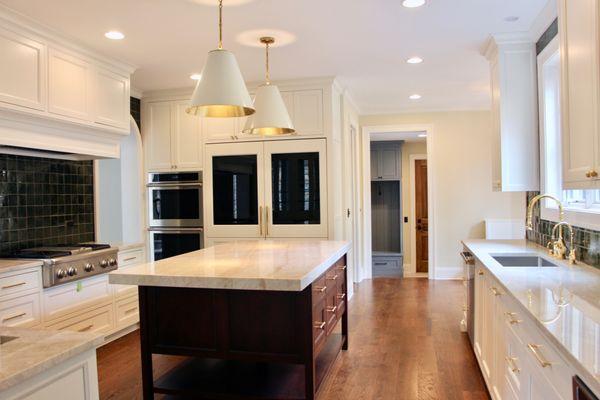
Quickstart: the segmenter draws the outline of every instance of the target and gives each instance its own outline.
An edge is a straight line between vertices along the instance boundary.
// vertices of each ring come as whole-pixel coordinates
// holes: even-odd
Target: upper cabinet
[[[563,147],[562,153],[563,167],[563,189],[587,189],[600,188],[600,70],[599,53],[600,39],[598,35],[600,27],[600,5],[597,0],[559,0],[559,25],[561,60],[561,107]]]
[[[371,180],[378,181],[401,180],[401,158],[400,145],[395,143],[389,144],[385,144],[373,144],[371,148]]]
[[[99,124],[110,126],[123,129],[129,129],[130,121],[130,78],[103,68],[97,68],[95,71],[95,122]]]
[[[53,114],[79,119],[86,121],[93,121],[92,106],[92,93],[93,77],[90,64],[82,59],[55,49],[49,49],[49,88],[48,111]]]
[[[536,55],[534,43],[529,40],[512,35],[508,36],[498,35],[490,38],[485,54],[490,63],[492,102],[492,186],[494,191],[526,191],[539,190],[538,137],[537,85],[536,76]]]
[[[149,102],[144,104],[143,112],[142,135],[145,151],[147,170],[155,172],[164,171],[194,171],[203,169],[203,159],[201,125],[201,119],[185,112],[190,102],[186,100],[178,100],[174,101],[165,101]]]

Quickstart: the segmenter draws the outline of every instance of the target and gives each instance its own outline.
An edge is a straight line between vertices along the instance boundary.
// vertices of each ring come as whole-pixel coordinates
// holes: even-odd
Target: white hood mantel
[[[130,76],[136,67],[99,54],[79,44],[76,39],[69,38],[0,4],[0,46],[3,50],[2,61],[5,66],[0,84],[0,152],[7,152],[11,149],[30,149],[32,154],[38,151],[45,151],[81,159],[118,158],[120,154],[120,141],[130,133]]]

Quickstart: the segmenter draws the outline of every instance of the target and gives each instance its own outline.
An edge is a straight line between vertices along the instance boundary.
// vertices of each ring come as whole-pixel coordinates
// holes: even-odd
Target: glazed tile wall
[[[71,161],[0,154],[0,256],[6,256],[19,249],[44,245],[93,241],[94,235],[93,161]]]
[[[575,236],[574,237],[574,244],[576,249],[577,259],[585,263],[600,269],[600,232],[586,229],[578,227],[574,227]],[[551,240],[552,230],[555,224],[554,222],[542,219],[541,220],[539,208],[537,205],[534,211],[533,230],[527,233],[528,239],[544,246]],[[528,202],[533,197],[540,192],[528,192],[527,198]],[[567,240],[567,245],[569,244]]]

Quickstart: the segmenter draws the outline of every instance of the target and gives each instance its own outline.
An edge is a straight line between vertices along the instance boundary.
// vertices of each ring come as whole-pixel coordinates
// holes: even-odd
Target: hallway
[[[348,352],[343,352],[333,367],[332,373],[319,396],[319,400],[426,400],[485,400],[489,399],[467,337],[459,331],[460,309],[463,288],[461,283],[456,281],[430,281],[426,279],[397,279],[379,278],[358,284],[350,305],[350,348]],[[128,399],[141,398],[140,378],[139,337],[136,331],[98,350],[98,368],[101,399]],[[175,357],[160,357],[155,363],[157,373],[161,374],[177,364]]]

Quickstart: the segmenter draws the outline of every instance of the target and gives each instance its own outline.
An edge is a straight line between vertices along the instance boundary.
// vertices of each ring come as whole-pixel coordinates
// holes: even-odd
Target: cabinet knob
[[[593,178],[599,177],[598,176],[598,172],[594,170],[593,169],[590,173],[590,177]]]

